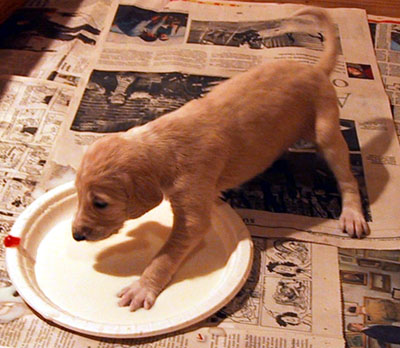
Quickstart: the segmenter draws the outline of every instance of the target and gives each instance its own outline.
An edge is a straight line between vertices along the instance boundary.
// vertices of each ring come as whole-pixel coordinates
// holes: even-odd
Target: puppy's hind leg
[[[334,174],[338,183],[342,198],[342,210],[339,221],[340,227],[343,232],[347,232],[349,236],[361,238],[370,233],[368,225],[363,215],[360,194],[358,184],[354,176],[351,171],[350,164],[349,151],[346,143],[340,131],[339,114],[337,106],[332,104],[332,107],[327,108],[327,103],[321,112],[317,116],[315,126],[315,141]]]

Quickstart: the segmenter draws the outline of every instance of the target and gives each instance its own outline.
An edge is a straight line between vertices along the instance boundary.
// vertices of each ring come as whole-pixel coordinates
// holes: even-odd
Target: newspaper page
[[[187,1],[173,1],[162,7],[158,1],[132,1],[120,3],[99,57],[80,99],[76,98],[70,113],[70,123],[66,123],[51,157],[54,163],[64,168],[76,168],[85,149],[94,139],[105,134],[122,131],[143,124],[177,108],[193,98],[199,98],[221,81],[264,61],[282,59],[296,60],[308,64],[315,64],[323,47],[323,33],[316,23],[306,19],[290,18],[290,14],[299,7],[290,5],[223,3],[220,7]],[[338,221],[341,209],[340,195],[333,174],[311,144],[303,141],[296,144],[266,171],[240,187],[223,193],[224,198],[237,210],[253,234],[259,236],[285,236],[346,247],[375,248],[398,248],[400,222],[396,217],[399,194],[399,147],[388,101],[379,73],[364,10],[333,8],[330,12],[336,24],[341,53],[331,80],[337,91],[343,134],[349,146],[352,169],[359,183],[364,213],[372,231],[371,235],[357,243],[339,230]],[[70,150],[67,155],[63,150],[67,143]]]
[[[399,250],[343,249],[339,249],[339,261],[341,286],[343,297],[343,312],[345,339],[348,347],[383,347],[400,348],[400,322],[398,314],[400,310],[400,254]],[[386,91],[390,99],[392,113],[398,136],[399,134],[400,110],[399,97],[400,75],[398,70],[400,65],[399,54],[399,30],[400,20],[395,18],[381,17],[369,15],[368,19],[378,64]]]
[[[1,216],[16,217],[33,199],[32,192],[39,181],[44,171],[44,167],[59,130],[67,114],[68,107],[73,97],[74,90],[68,86],[52,82],[44,82],[30,78],[14,76],[4,79],[0,78],[0,88],[2,92],[0,102],[0,152],[2,160],[0,168],[2,183],[0,187],[0,206]]]
[[[232,301],[204,322],[182,332],[170,335],[145,339],[110,339],[86,337],[63,329],[43,320],[34,313],[17,297],[12,295],[13,289],[7,278],[2,276],[4,271],[0,270],[1,282],[0,295],[2,310],[0,314],[0,347],[84,347],[103,348],[126,347],[165,348],[169,347],[240,348],[244,347],[255,348],[308,348],[325,347],[334,348],[345,347],[343,337],[337,248],[293,240],[254,238],[255,256],[252,271],[244,287]],[[329,289],[329,300],[327,296],[326,289]]]
[[[390,99],[393,116],[398,136],[400,133],[400,51],[400,19],[369,15],[368,19],[376,54],[378,64],[385,87],[386,92]]]

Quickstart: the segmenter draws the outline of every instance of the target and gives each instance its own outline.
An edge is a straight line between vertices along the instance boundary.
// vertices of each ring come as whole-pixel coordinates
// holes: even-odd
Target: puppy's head
[[[162,201],[163,196],[153,171],[149,166],[143,146],[132,146],[131,142],[116,135],[112,135],[102,138],[89,147],[82,160],[75,182],[78,196],[78,208],[72,226],[73,238],[78,241],[84,240],[91,241],[102,240],[117,232],[127,219],[137,218],[156,206]]]

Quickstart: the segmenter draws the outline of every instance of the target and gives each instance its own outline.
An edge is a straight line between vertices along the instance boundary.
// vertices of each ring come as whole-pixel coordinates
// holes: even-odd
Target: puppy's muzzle
[[[84,226],[86,227],[79,228],[73,227],[72,231],[73,233],[73,238],[77,241],[81,241],[86,240],[88,235],[92,232],[91,228]]]

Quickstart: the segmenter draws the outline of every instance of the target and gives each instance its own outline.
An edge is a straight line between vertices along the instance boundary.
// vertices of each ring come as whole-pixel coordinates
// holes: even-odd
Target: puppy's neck
[[[136,127],[120,135],[123,139],[128,140],[126,144],[130,148],[127,149],[131,156],[130,161],[135,172],[137,170],[150,176],[159,183],[161,189],[166,189],[172,184],[172,180],[176,176],[174,163],[176,162],[171,146],[165,146],[166,139],[163,135],[162,129],[156,129],[159,127],[154,127],[155,122],[151,122],[143,126]]]

